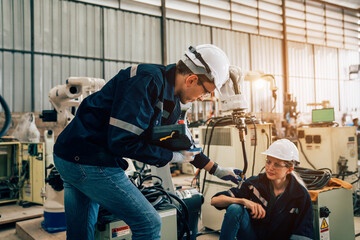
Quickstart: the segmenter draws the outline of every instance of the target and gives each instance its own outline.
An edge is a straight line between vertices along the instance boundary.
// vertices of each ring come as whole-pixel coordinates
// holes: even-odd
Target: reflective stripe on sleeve
[[[231,190],[228,190],[228,191],[231,196],[231,197],[235,198],[235,196]]]
[[[137,69],[138,65],[134,65],[136,66],[132,66],[131,69],[130,74],[130,78],[134,77],[135,76],[136,76]]]
[[[123,121],[112,117],[111,116],[109,124],[116,127],[120,128],[135,134],[138,135],[140,135],[144,130],[134,125]]]
[[[265,207],[267,206],[268,202],[263,198],[258,190],[252,185],[250,185],[249,188],[251,190],[253,190],[253,194],[262,202]]]

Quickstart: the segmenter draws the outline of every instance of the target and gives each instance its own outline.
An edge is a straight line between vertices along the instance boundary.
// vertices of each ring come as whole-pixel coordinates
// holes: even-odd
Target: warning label
[[[112,238],[114,238],[127,235],[128,234],[130,234],[130,229],[128,225],[124,226],[112,229]]]
[[[325,218],[322,220],[321,229],[322,230],[328,228],[328,225]]]
[[[330,239],[329,228],[329,219],[327,218],[321,218],[319,219],[320,227],[320,240],[328,240]]]

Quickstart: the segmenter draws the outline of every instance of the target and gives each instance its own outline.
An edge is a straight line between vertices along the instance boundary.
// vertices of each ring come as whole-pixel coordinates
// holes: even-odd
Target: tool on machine
[[[160,146],[169,149],[173,151],[186,150],[190,149],[192,145],[193,145],[191,140],[189,138],[186,133],[187,129],[186,131],[187,126],[184,124],[172,124],[174,125],[159,126],[153,127],[151,139],[152,144]]]

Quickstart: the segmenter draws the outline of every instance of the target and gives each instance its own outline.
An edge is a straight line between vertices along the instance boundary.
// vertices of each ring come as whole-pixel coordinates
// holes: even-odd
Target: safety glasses
[[[266,159],[266,163],[265,161],[266,166],[270,167],[271,163],[275,169],[280,169],[285,167],[289,167],[288,165],[284,164],[282,164],[270,161],[271,160]]]
[[[203,96],[206,97],[211,96],[211,91],[208,90],[205,86],[203,82],[199,79],[198,80],[203,88],[204,92]]]

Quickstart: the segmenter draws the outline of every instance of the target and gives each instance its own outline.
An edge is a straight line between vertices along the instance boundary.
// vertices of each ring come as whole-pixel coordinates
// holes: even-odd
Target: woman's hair
[[[293,170],[291,173],[300,185],[301,185],[305,188],[307,189],[305,182],[304,182],[298,173],[297,173]],[[294,167],[298,165],[299,163],[295,161],[286,161],[285,163],[287,167]]]

